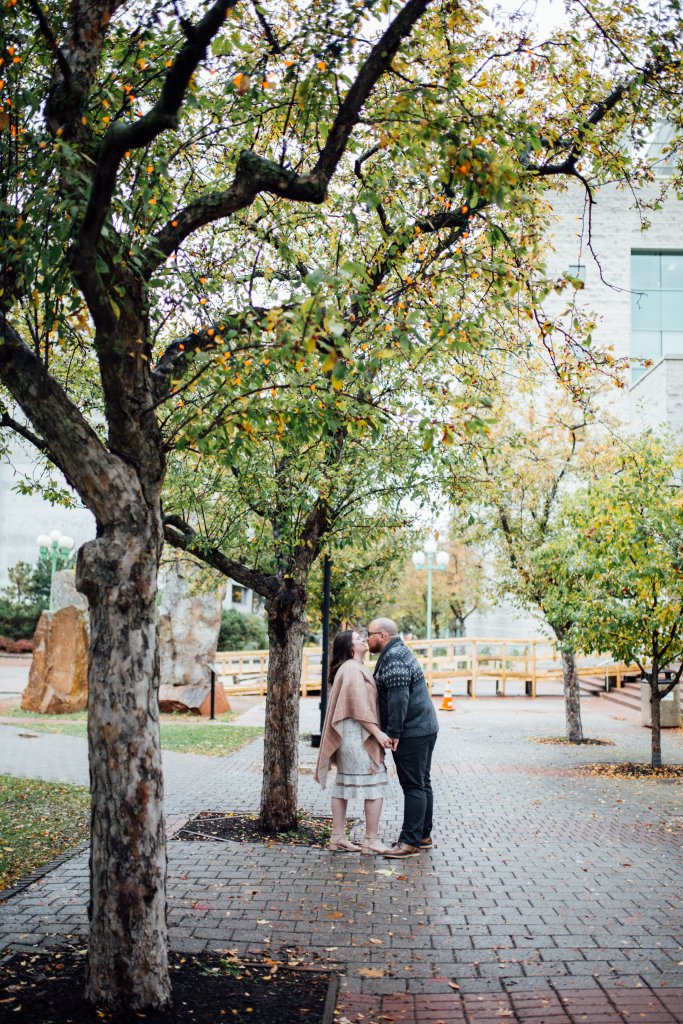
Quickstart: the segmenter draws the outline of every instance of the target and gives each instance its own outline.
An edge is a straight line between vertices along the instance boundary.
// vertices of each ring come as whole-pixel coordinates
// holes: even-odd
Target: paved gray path
[[[543,999],[548,1021],[644,1021],[649,1024],[683,1021],[683,934],[682,889],[683,787],[677,781],[624,781],[581,774],[575,769],[590,761],[647,761],[650,732],[587,699],[583,708],[587,734],[616,741],[616,747],[569,748],[528,742],[530,737],[562,734],[564,714],[559,700],[458,701],[454,714],[440,713],[442,730],[435,757],[436,849],[402,864],[297,847],[223,843],[169,842],[169,920],[172,945],[184,949],[235,947],[253,952],[293,946],[340,965],[346,974],[343,1010],[349,1015],[382,1011],[387,1019],[480,1021],[507,1018],[537,1020],[538,999]],[[167,813],[174,827],[199,809],[257,810],[261,779],[261,745],[260,740],[227,759],[165,753]],[[30,888],[0,906],[0,947],[86,930],[87,857],[73,857]],[[28,740],[17,735],[29,728],[0,727],[0,772],[77,782],[86,781],[85,742],[49,734]],[[311,780],[315,751],[301,744],[300,805],[317,813],[327,813],[328,799]],[[382,823],[385,839],[394,839],[399,825],[400,796],[395,780]],[[664,734],[664,760],[683,763],[683,734],[679,731]],[[305,704],[303,728],[316,724],[315,700]],[[584,998],[593,1009],[582,1018]],[[378,977],[366,977],[363,968],[373,968]],[[574,992],[575,1012],[567,1008]]]

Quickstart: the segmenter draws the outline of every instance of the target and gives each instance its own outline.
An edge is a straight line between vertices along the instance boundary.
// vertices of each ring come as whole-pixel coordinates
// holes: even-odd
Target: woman
[[[363,853],[368,855],[385,853],[388,848],[378,839],[378,827],[387,779],[383,750],[391,746],[391,739],[379,728],[376,686],[371,673],[363,663],[368,647],[367,643],[356,631],[346,630],[337,634],[333,643],[331,664],[328,677],[328,705],[321,740],[315,778],[324,790],[330,764],[335,764],[337,772],[331,800],[333,827],[329,848],[334,851]],[[348,799],[353,796],[364,797],[366,832],[360,847],[347,839],[345,834]]]

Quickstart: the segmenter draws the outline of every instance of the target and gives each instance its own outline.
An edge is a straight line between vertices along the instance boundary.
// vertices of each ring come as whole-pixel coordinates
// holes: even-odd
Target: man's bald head
[[[380,618],[373,619],[369,626],[369,631],[380,631],[385,632],[389,637],[398,635],[398,628],[396,622],[389,618],[380,617]]]
[[[367,638],[369,650],[374,653],[381,652],[387,645],[390,641],[398,635],[398,628],[396,623],[390,618],[381,617],[375,619],[369,624]]]

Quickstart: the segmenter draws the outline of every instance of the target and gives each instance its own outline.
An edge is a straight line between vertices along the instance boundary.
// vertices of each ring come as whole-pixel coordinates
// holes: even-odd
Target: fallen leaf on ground
[[[358,974],[364,977],[375,978],[380,978],[385,976],[385,970],[378,968],[369,968],[359,968]]]

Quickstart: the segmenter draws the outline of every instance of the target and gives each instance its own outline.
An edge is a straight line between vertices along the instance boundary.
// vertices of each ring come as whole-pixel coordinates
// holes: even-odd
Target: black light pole
[[[328,554],[324,555],[323,575],[323,598],[322,621],[322,647],[321,670],[320,733],[312,735],[310,744],[314,747],[319,747],[323,728],[327,705],[327,677],[329,658],[330,597],[331,579],[331,560]]]

